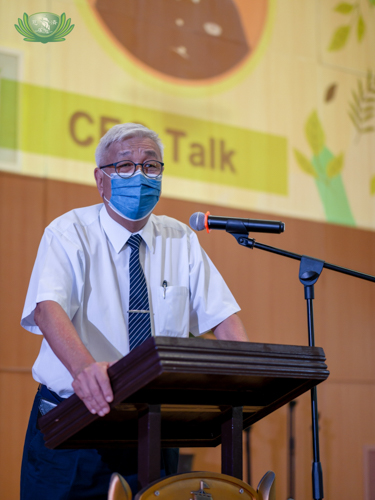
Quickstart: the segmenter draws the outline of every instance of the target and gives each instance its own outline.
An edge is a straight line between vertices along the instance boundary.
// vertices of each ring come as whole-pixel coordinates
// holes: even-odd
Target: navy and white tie
[[[129,264],[129,276],[130,280],[129,297],[129,319],[128,323],[129,331],[129,350],[133,349],[142,343],[151,336],[151,326],[149,304],[147,286],[144,274],[139,259],[139,247],[142,240],[141,235],[137,234],[132,236],[128,239],[128,243],[131,248],[131,252]]]

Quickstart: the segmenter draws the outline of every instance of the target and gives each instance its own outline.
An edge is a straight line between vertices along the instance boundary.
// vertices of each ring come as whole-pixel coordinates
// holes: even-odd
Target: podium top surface
[[[73,395],[38,420],[48,448],[102,447],[134,446],[137,441],[137,416],[149,405],[161,405],[162,425],[162,446],[215,446],[221,442],[221,413],[232,406],[243,406],[244,429],[326,379],[328,374],[323,348],[316,347],[220,341],[216,340],[157,337],[148,340],[108,369],[114,395],[110,413],[104,417],[91,414],[77,396]]]

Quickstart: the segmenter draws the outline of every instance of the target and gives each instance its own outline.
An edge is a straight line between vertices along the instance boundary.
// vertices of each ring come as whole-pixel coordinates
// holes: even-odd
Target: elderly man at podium
[[[90,412],[103,416],[109,412],[113,395],[107,372],[108,367],[151,336],[189,337],[189,332],[198,336],[211,329],[218,339],[247,341],[246,332],[236,313],[239,308],[223,279],[199,244],[196,235],[185,225],[167,216],[155,216],[152,212],[160,197],[163,171],[163,145],[156,133],[139,124],[128,123],[114,126],[102,137],[96,150],[95,180],[104,204],[73,210],[54,220],[46,229],[41,242],[31,278],[21,322],[22,326],[31,332],[43,335],[41,349],[33,368],[33,376],[40,385],[31,414],[25,442],[21,478],[21,499],[105,498],[111,474],[115,470],[126,477],[134,492],[136,488],[136,459],[132,450],[51,450],[46,448],[37,424],[38,418],[75,392],[82,400]],[[164,453],[162,462],[165,473],[176,472],[176,455]]]

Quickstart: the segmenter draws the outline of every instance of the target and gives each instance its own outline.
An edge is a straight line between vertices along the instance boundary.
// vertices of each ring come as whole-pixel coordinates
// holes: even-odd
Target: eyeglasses
[[[147,177],[155,179],[156,178],[160,178],[162,175],[164,163],[157,161],[152,160],[141,163],[135,163],[128,160],[124,160],[119,162],[99,167],[101,169],[110,167],[114,167],[116,172],[120,177],[124,178],[128,178],[134,175],[136,171],[137,166],[140,165],[142,169],[143,174]]]

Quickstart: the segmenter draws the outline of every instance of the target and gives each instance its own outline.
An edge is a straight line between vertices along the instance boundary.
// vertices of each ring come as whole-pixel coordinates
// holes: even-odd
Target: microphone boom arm
[[[257,243],[255,239],[244,236],[244,233],[230,232],[235,238],[240,245],[251,249],[255,248],[273,253],[296,260],[301,260],[303,256],[302,255],[283,250],[276,247],[269,246],[261,243]],[[375,282],[375,276],[370,275],[325,262],[324,261],[323,267],[331,270],[369,281]],[[315,260],[319,260],[312,257],[308,257]]]

